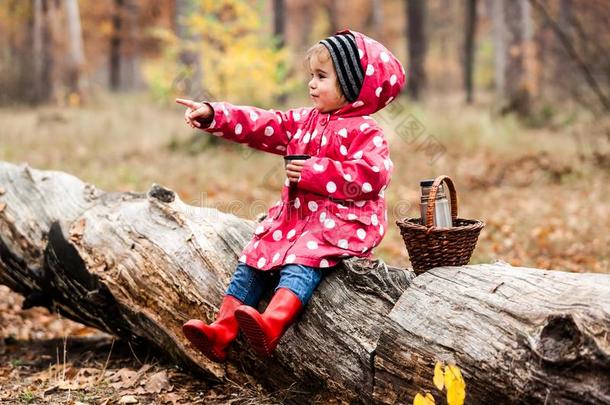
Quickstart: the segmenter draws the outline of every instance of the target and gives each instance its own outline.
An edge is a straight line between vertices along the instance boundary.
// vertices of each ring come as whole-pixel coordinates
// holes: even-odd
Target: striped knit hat
[[[360,63],[358,49],[355,38],[351,33],[342,33],[327,38],[320,41],[328,50],[332,59],[342,91],[348,101],[352,102],[357,99],[361,89],[364,78],[364,71]]]

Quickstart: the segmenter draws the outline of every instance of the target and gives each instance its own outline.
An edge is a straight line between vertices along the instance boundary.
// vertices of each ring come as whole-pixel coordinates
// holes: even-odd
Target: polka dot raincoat
[[[380,127],[369,115],[388,105],[399,93],[405,82],[405,72],[399,61],[380,43],[358,32],[351,31],[357,42],[360,60],[365,74],[362,88],[357,100],[332,113],[322,113],[313,108],[298,108],[284,112],[234,105],[224,102],[209,103],[214,110],[213,120],[205,130],[217,136],[277,155],[296,154],[307,154],[311,156],[305,163],[299,181],[295,183],[285,182],[280,201],[269,209],[266,219],[259,223],[250,242],[245,247],[238,260],[261,270],[270,270],[289,263],[295,263],[317,267],[331,267],[347,256],[370,257],[373,248],[380,243],[387,229],[387,211],[384,193],[389,183],[393,167],[386,139]]]

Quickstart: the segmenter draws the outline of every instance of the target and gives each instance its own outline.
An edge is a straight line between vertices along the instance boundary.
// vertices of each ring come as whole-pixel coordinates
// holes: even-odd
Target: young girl
[[[190,320],[183,325],[184,334],[194,346],[214,361],[221,362],[226,359],[228,347],[241,329],[257,353],[262,356],[271,355],[281,337],[308,301],[327,270],[349,256],[370,257],[373,248],[381,242],[387,226],[387,216],[384,192],[390,181],[392,166],[387,142],[381,129],[369,115],[383,108],[397,96],[405,82],[405,73],[399,61],[381,44],[358,32],[345,30],[314,45],[307,54],[311,77],[308,85],[313,107],[294,109],[284,112],[234,105],[223,102],[197,102],[181,99],[175,100],[186,107],[185,120],[192,128],[197,127],[216,135],[264,151],[280,155],[310,155],[307,160],[293,160],[285,166],[287,177],[279,203],[269,209],[266,219],[257,226],[252,239],[244,249],[215,321],[210,326],[199,320]],[[279,282],[275,288],[275,294],[262,315],[256,308],[262,293],[271,280],[273,272],[279,272]]]

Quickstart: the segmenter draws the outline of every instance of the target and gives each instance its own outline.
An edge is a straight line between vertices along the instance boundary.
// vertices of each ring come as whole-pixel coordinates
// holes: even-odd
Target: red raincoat
[[[268,211],[267,218],[258,225],[251,240],[244,249],[239,261],[262,270],[270,270],[278,266],[294,263],[317,267],[330,267],[346,256],[369,257],[373,248],[381,242],[387,228],[387,213],[384,192],[389,183],[393,166],[389,156],[388,144],[380,127],[369,115],[383,108],[397,96],[405,82],[405,73],[399,61],[384,46],[360,33],[351,30],[356,40],[365,77],[358,99],[331,113],[322,113],[313,108],[298,108],[283,112],[243,106],[236,106],[223,102],[210,103],[214,111],[214,120],[204,130],[229,140],[246,144],[253,148],[280,155],[293,154],[307,154],[313,156],[307,160],[297,184],[285,182],[280,201]]]

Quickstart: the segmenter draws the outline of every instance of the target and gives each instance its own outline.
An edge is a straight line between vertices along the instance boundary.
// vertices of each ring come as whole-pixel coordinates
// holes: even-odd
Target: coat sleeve
[[[207,103],[214,111],[213,118],[207,121],[199,120],[202,125],[201,129],[212,134],[238,143],[242,143],[259,150],[285,156],[287,146],[301,119],[307,112],[307,108],[296,109],[285,112],[261,109],[256,107],[244,106],[237,106],[224,102]]]
[[[374,199],[383,194],[390,181],[393,165],[389,157],[389,148],[382,131],[377,127],[371,127],[359,133],[349,147],[346,161],[340,161],[325,157],[313,157],[306,160],[297,187],[313,192],[341,200],[353,201],[358,200]]]

